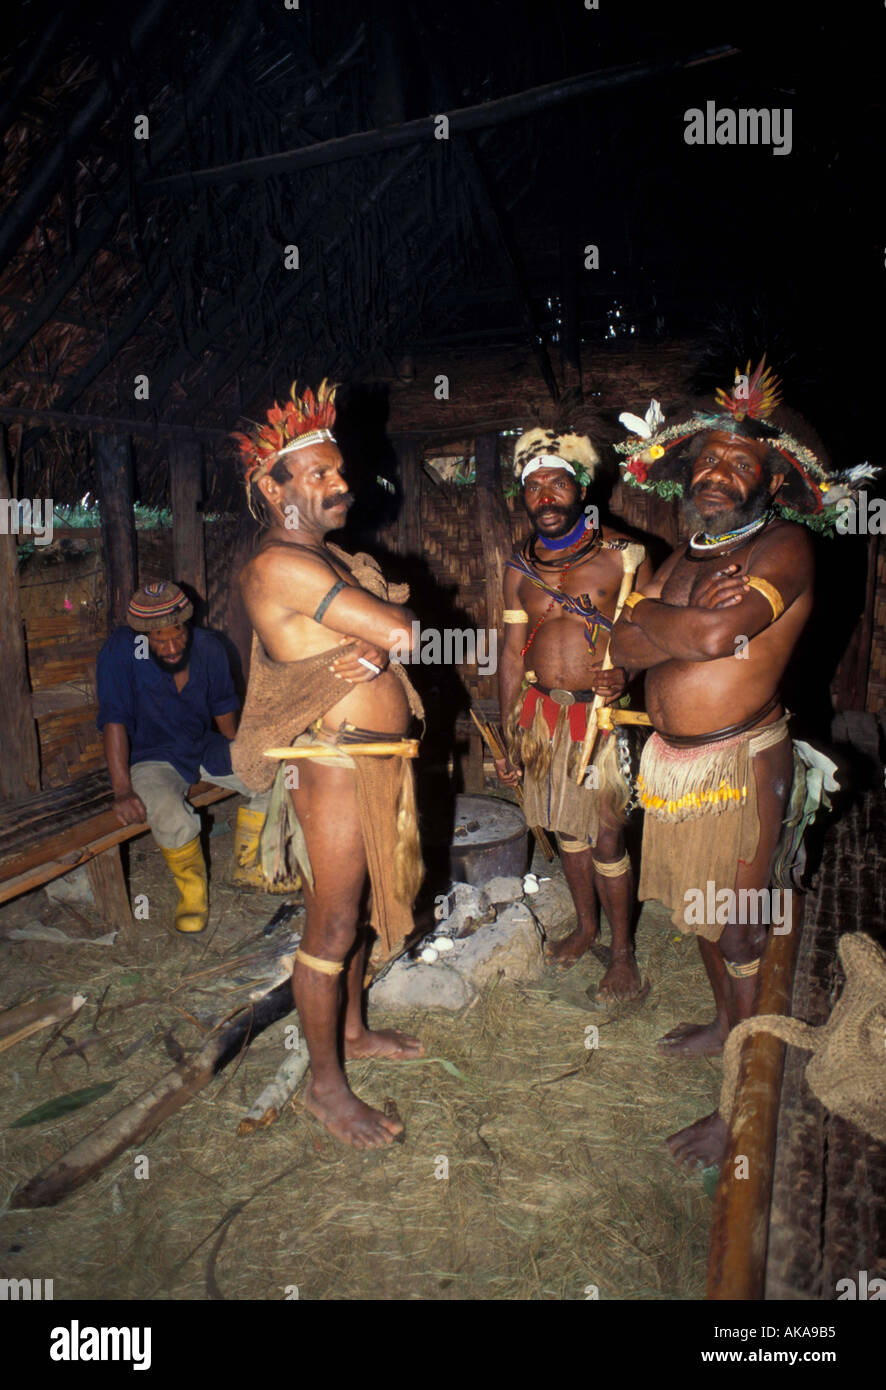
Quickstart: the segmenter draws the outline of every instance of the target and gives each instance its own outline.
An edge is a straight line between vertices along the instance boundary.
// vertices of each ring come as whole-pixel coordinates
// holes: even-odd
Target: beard
[[[183,654],[172,662],[164,660],[157,656],[149,645],[149,654],[156,665],[165,673],[173,675],[179,673],[188,667],[193,640],[193,631],[189,627],[187,635],[187,642]]]
[[[706,518],[701,513],[695,501],[698,492],[704,485],[695,485],[683,502],[683,515],[692,533],[700,530],[710,537],[719,536],[747,525],[763,516],[769,508],[770,498],[768,483],[764,481],[759,488],[742,500],[738,494],[728,492],[734,505]],[[727,493],[726,488],[719,488],[720,492]]]

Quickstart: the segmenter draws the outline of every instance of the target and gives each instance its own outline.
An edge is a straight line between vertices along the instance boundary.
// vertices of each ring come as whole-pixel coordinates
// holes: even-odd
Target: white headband
[[[571,463],[554,455],[534,456],[524,467],[521,474],[521,483],[525,482],[526,478],[533,472],[544,467],[555,469],[564,469],[576,477],[575,469]]]
[[[279,451],[273,457],[277,459],[286,454],[293,452],[324,442],[337,443],[335,437],[328,429],[320,428],[299,437]]]

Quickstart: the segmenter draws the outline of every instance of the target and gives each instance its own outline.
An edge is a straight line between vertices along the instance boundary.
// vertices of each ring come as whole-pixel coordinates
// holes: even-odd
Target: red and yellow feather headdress
[[[336,418],[335,397],[338,386],[324,378],[316,394],[308,387],[300,398],[297,393],[297,382],[293,382],[289,398],[282,406],[276,402],[267,412],[267,425],[257,425],[251,433],[233,432],[231,437],[237,441],[244,468],[247,499],[252,511],[252,491],[255,483],[270,470],[281,456],[323,442],[336,442],[332,430]]]

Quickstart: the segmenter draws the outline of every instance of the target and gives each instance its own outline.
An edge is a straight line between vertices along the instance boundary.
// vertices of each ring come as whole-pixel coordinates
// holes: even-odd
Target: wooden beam
[[[33,408],[25,406],[5,406],[0,403],[0,420],[20,421],[26,423],[30,421],[55,423],[64,428],[115,434],[124,433],[145,437],[216,440],[229,440],[229,432],[224,429],[208,427],[199,428],[186,424],[132,419],[127,417],[110,417],[94,414],[81,414],[45,408]]]
[[[39,792],[39,747],[36,727],[31,708],[31,692],[28,674],[25,635],[20,602],[16,537],[5,525],[0,528],[0,695],[0,799],[9,800]],[[10,493],[7,470],[6,431],[0,427],[0,520],[8,516]]]
[[[499,442],[497,434],[482,434],[475,439],[477,511],[484,562],[484,574],[486,590],[486,625],[491,630],[502,631],[504,563],[511,550],[510,524],[504,499],[498,450]]]
[[[154,195],[191,194],[198,186],[255,179],[365,156],[415,143],[434,142],[439,115],[431,115],[378,130],[365,131],[262,157],[150,180],[143,190]],[[578,75],[477,105],[456,109],[447,113],[450,135],[501,124],[544,110],[565,101],[667,75],[704,62],[736,55],[741,50],[722,44],[684,57],[634,64]]]
[[[415,439],[397,436],[391,440],[398,462],[402,494],[400,511],[397,520],[397,547],[400,555],[418,555],[422,553],[420,504],[421,494],[421,461],[422,449],[420,443]]]
[[[97,481],[102,527],[107,589],[107,611],[108,631],[124,623],[128,604],[137,587],[137,559],[133,494],[133,469],[130,437],[123,435],[99,435],[94,442]]]
[[[54,145],[37,153],[18,181],[19,193],[12,205],[7,208],[0,232],[0,268],[5,267],[33,228],[35,221],[60,187],[76,156],[109,113],[119,96],[116,81],[110,77],[110,62],[106,73],[95,83],[83,104],[64,124],[64,129]],[[136,17],[126,37],[129,58],[134,59],[149,45],[171,5],[171,0],[154,0],[136,11]]]
[[[128,206],[132,191],[128,175],[122,172],[89,222],[78,230],[76,253],[67,258],[38,303],[31,308],[23,321],[6,337],[0,350],[0,368],[11,362],[52,315],[84,272],[115,226],[121,213]],[[255,19],[255,0],[241,0],[215,49],[199,75],[179,119],[161,125],[161,129],[151,142],[151,157],[155,168],[173,154],[196,125],[196,120],[214,95],[230,65],[253,30]]]
[[[207,598],[204,529],[201,507],[203,487],[203,462],[201,445],[194,441],[175,441],[170,452],[170,494],[173,517],[173,566],[175,582],[186,584],[204,604]]]

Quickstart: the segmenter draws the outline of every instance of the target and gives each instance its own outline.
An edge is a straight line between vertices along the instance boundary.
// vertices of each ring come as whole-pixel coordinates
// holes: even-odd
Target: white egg
[[[454,942],[450,937],[444,936],[436,937],[433,944],[437,952],[447,952],[454,949]]]
[[[532,895],[538,893],[539,889],[538,883],[534,879],[524,881],[523,889],[525,894]]]
[[[428,964],[433,964],[438,960],[439,956],[438,952],[433,946],[427,946],[420,952],[420,959]]]

